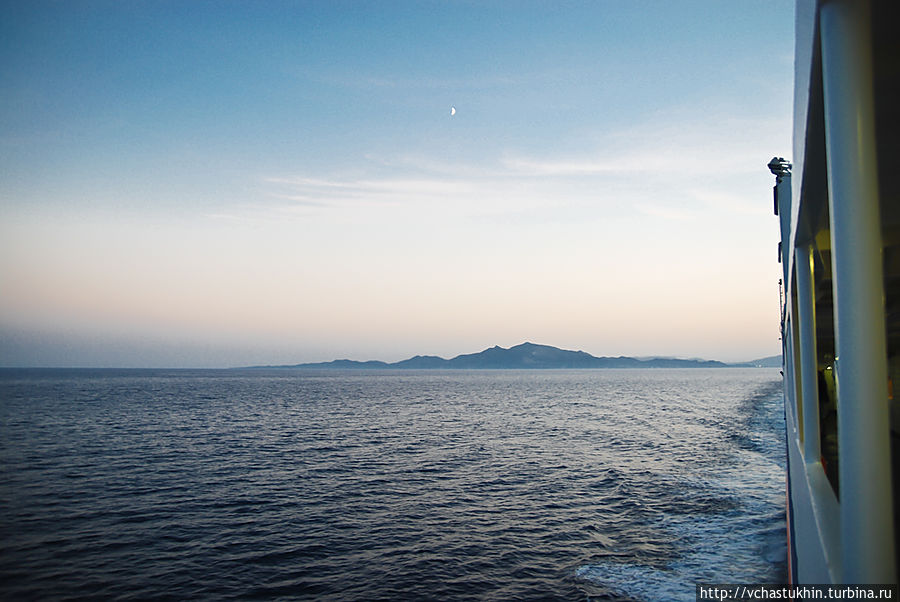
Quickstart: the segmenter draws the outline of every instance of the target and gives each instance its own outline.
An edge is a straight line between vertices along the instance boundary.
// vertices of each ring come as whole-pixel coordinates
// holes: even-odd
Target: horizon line
[[[392,368],[393,365],[417,358],[434,358],[448,362],[456,358],[469,355],[476,355],[492,349],[508,350],[527,345],[549,348],[574,353],[583,353],[597,359],[631,359],[639,361],[670,360],[705,362],[717,362],[729,367],[737,367],[743,365],[752,366],[754,363],[782,356],[780,353],[738,361],[725,361],[700,357],[687,357],[672,355],[643,355],[639,356],[619,355],[597,355],[581,350],[564,349],[556,346],[527,341],[507,347],[496,345],[474,352],[461,353],[449,358],[431,354],[418,354],[396,361],[388,361],[376,359],[357,360],[344,357],[327,360],[292,363],[240,365],[213,367],[183,366],[59,366],[40,366],[36,365],[20,366],[0,365],[0,370],[8,371],[15,370],[169,370],[173,371],[188,370],[229,370],[277,368],[282,369],[303,366],[312,366],[343,362],[362,364],[382,364],[387,369],[405,369],[403,368]],[[584,369],[589,370],[594,368],[558,368],[575,370]],[[532,369],[545,370],[554,368],[532,368]],[[443,368],[433,368],[438,371]]]

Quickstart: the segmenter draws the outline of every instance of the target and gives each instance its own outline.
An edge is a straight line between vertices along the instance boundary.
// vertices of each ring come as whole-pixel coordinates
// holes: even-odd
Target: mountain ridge
[[[667,357],[637,358],[624,356],[612,357],[603,356],[597,357],[583,351],[564,350],[556,347],[525,342],[508,348],[494,346],[475,353],[463,354],[447,359],[432,355],[417,355],[407,359],[391,363],[375,360],[362,361],[343,359],[321,362],[284,365],[252,366],[248,369],[356,369],[369,370],[392,369],[592,369],[615,368],[665,368],[754,367],[771,366],[777,356],[733,364],[712,360],[671,358]]]

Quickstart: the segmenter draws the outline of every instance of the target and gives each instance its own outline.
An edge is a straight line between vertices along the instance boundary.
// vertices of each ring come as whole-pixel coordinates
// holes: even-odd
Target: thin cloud
[[[474,191],[469,182],[437,178],[382,178],[360,179],[321,179],[302,177],[291,177],[287,178],[267,178],[265,182],[286,186],[293,191],[289,194],[272,195],[281,198],[295,198],[308,204],[326,205],[328,200],[335,201],[381,200],[388,198],[395,200],[411,199],[426,200],[470,193]]]
[[[765,117],[739,119],[673,111],[656,115],[645,122],[598,137],[593,149],[576,155],[516,155],[509,153],[492,162],[449,162],[424,154],[406,153],[393,156],[368,155],[364,164],[355,168],[353,177],[327,174],[315,177],[303,174],[264,177],[265,197],[312,211],[329,209],[358,210],[388,207],[475,216],[499,216],[525,212],[531,215],[564,211],[576,207],[589,212],[619,215],[630,212],[672,220],[692,219],[694,210],[711,207],[737,213],[759,213],[753,200],[734,192],[735,184],[760,171],[761,159],[778,147],[776,138],[768,139],[759,132],[779,131],[780,121]],[[261,206],[262,211],[274,210]]]
[[[652,217],[662,219],[667,221],[686,222],[695,219],[697,215],[696,211],[691,211],[686,209],[671,206],[642,204],[636,206],[637,210],[643,214]]]
[[[585,176],[621,173],[652,170],[646,162],[625,157],[608,159],[553,159],[525,158],[506,158],[501,162],[511,175],[522,176]]]
[[[401,154],[388,156],[371,154],[365,156],[369,162],[382,168],[423,174],[426,178],[437,177],[450,178],[455,181],[461,178],[468,180],[479,180],[509,177],[516,175],[501,163],[493,167],[488,163],[465,163],[457,161],[449,161],[422,154],[405,153]]]
[[[317,200],[315,200],[310,196],[298,194],[273,194],[272,197],[275,198],[290,201],[293,206],[311,207],[316,208],[329,206],[327,204]]]
[[[674,175],[690,177],[754,172],[759,169],[759,157],[771,155],[784,146],[778,134],[790,131],[789,122],[767,117],[738,119],[730,116],[718,117],[706,114],[699,116],[674,111],[660,114],[645,122],[600,136],[595,149],[572,156],[511,156],[503,159],[502,164],[509,171],[522,176],[590,176],[648,174],[669,179]],[[773,132],[768,138],[760,133]]]

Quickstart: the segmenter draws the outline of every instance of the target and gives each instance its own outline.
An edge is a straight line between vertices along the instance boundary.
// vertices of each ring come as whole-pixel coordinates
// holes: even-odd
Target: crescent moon
[[[452,116],[454,116],[456,114],[456,110],[455,107],[451,107],[450,114]]]

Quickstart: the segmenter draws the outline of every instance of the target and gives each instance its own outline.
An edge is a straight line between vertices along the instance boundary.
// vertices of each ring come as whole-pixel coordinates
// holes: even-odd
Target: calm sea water
[[[79,599],[566,600],[694,600],[694,582],[779,582],[785,579],[783,414],[778,370],[755,369],[672,370],[360,372],[108,371],[0,371],[0,598],[20,600]]]

